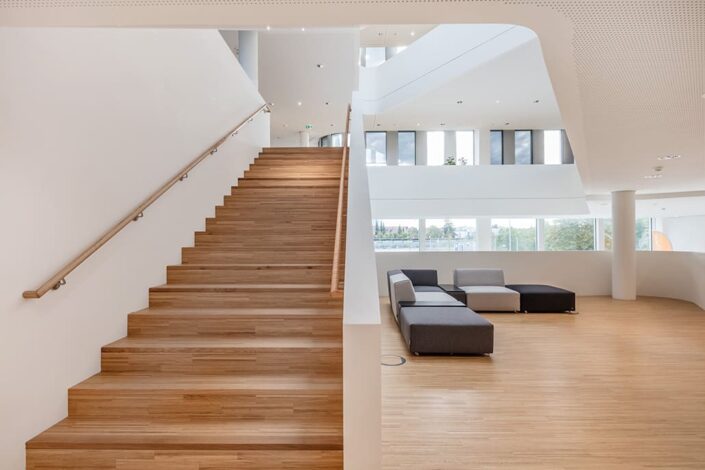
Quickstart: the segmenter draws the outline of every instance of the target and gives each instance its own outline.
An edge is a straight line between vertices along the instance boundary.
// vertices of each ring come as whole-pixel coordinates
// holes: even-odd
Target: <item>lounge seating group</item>
[[[566,312],[575,310],[575,294],[567,290],[547,285],[505,284],[503,271],[499,269],[456,269],[453,275],[454,285],[438,284],[437,271],[428,269],[400,269],[387,272],[389,296],[394,317],[398,324],[403,338],[411,352],[417,354],[488,354],[493,353],[494,325],[475,312]]]

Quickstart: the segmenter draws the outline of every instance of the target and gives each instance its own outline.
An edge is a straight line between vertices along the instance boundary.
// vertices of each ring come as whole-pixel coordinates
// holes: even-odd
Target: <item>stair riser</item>
[[[188,291],[184,292],[173,291],[169,292],[149,292],[149,307],[214,308],[238,308],[261,307],[329,307],[333,308],[341,306],[341,300],[331,297],[329,293],[309,292],[292,293],[262,292],[211,292],[196,292]]]
[[[27,449],[27,470],[222,470],[227,469],[250,470],[270,470],[274,469],[291,470],[340,470],[343,465],[343,450],[260,450],[216,451],[152,450],[40,449]]]
[[[332,263],[333,252],[327,249],[323,252],[304,252],[288,251],[276,252],[272,251],[262,252],[255,252],[231,251],[205,248],[199,248],[183,249],[182,258],[182,263],[187,264],[235,264],[239,263],[254,264],[297,263]]]
[[[167,390],[133,391],[103,389],[105,390],[69,390],[69,416],[73,418],[139,418],[148,416],[152,419],[218,420],[240,419],[293,418],[304,422],[308,419],[338,419],[342,425],[342,391],[288,390],[275,390],[235,391],[221,390],[197,391]]]
[[[189,315],[185,314],[173,315],[159,315],[133,314],[128,317],[128,335],[133,336],[152,336],[156,337],[191,336],[198,337],[209,336],[278,337],[342,338],[342,322],[341,318],[301,316],[296,315],[271,317],[255,317],[229,316],[222,314],[210,316],[206,314]]]
[[[282,199],[290,201],[301,201],[314,200],[317,198],[333,199],[338,197],[339,191],[339,186],[308,188],[287,188],[283,190],[279,188],[259,187],[255,187],[245,188],[234,185],[231,189],[231,194],[224,196],[225,200],[234,200],[240,198],[252,199],[254,203],[262,202],[265,203],[275,202]]]
[[[280,190],[284,188],[339,188],[339,179],[335,178],[330,178],[328,179],[303,179],[299,180],[285,179],[238,179],[238,188],[276,188]]]
[[[332,234],[324,234],[320,235],[312,234],[301,234],[295,237],[291,236],[283,237],[279,234],[270,234],[256,238],[261,243],[290,245],[295,246],[301,243],[307,243],[317,245],[334,244],[334,238]],[[202,243],[204,244],[227,243],[237,244],[240,243],[250,243],[255,241],[248,237],[224,234],[211,234],[204,232],[196,232],[194,239],[196,244]]]
[[[306,269],[292,268],[245,269],[244,268],[232,269],[196,269],[190,270],[180,266],[167,269],[167,284],[242,284],[246,283],[255,284],[274,284],[278,283],[297,284],[319,284],[329,282],[331,274],[331,267],[326,267]]]
[[[342,371],[342,357],[341,350],[336,348],[282,349],[265,348],[261,349],[212,349],[188,351],[177,350],[173,351],[167,348],[152,351],[123,349],[115,351],[105,347],[102,354],[102,372],[142,373],[160,373],[201,375],[240,374],[304,374],[323,376],[339,375]]]

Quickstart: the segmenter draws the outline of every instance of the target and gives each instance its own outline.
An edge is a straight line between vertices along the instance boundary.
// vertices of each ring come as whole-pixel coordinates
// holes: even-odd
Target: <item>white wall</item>
[[[148,287],[165,282],[165,266],[180,262],[180,247],[192,244],[194,230],[199,230],[261,147],[268,145],[269,117],[262,114],[145,212],[144,218],[128,227],[67,278],[68,285],[37,300],[22,300],[23,290],[34,289],[192,159],[264,103],[216,30],[46,29],[0,29],[0,214],[3,225],[0,231],[0,453],[0,469],[9,470],[24,468],[24,442],[67,415],[67,388],[99,371],[101,346],[126,335],[126,315],[147,305]]]
[[[612,253],[608,251],[581,251],[543,252],[376,252],[379,296],[387,296],[386,272],[393,269],[406,268],[438,269],[439,283],[452,283],[452,271],[457,268],[500,268],[504,270],[506,283],[548,284],[572,290],[578,295],[611,295],[611,269]],[[705,253],[667,252],[637,252],[637,295],[675,298],[692,302],[705,309]]]
[[[575,165],[474,165],[470,166],[381,166],[368,168],[372,215],[376,218],[458,217],[469,216],[509,216],[574,215],[589,213],[579,174]]]
[[[663,232],[667,235],[672,244],[673,250],[678,251],[705,252],[705,214],[699,216],[677,217],[670,217],[661,219]]]

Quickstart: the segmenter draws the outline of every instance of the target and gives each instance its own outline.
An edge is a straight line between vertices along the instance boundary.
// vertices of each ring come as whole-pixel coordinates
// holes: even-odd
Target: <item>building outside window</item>
[[[416,133],[413,131],[400,131],[398,134],[398,160],[400,166],[412,166],[416,164]]]
[[[433,131],[427,133],[427,165],[432,166],[439,166],[444,165],[445,161],[444,153],[445,149],[445,136],[443,131]]]
[[[544,138],[544,164],[553,165],[562,164],[562,134],[561,130],[546,130],[543,132]]]
[[[458,131],[455,133],[456,139],[456,165],[474,165],[474,131]]]
[[[476,223],[475,219],[426,219],[425,251],[473,251],[477,249],[477,242]]]
[[[548,218],[544,220],[544,245],[543,249],[547,251],[591,250],[595,249],[595,219],[567,218]]]
[[[529,130],[517,130],[515,133],[515,164],[520,165],[524,164],[528,165],[532,164],[532,132]]]
[[[537,244],[536,219],[491,219],[492,243],[492,249],[496,251],[531,251],[536,250]]]
[[[366,159],[367,165],[386,165],[386,155],[387,149],[386,142],[387,132],[365,132],[366,152]]]
[[[490,163],[493,165],[503,165],[503,134],[501,130],[494,130],[490,132]]]
[[[373,232],[375,251],[419,251],[419,219],[375,219],[373,222]]]

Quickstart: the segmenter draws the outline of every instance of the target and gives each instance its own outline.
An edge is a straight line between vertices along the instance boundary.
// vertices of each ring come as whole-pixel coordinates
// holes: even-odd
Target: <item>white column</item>
[[[612,258],[612,298],[620,300],[636,300],[636,269],[635,228],[635,191],[630,190],[612,192],[612,221],[613,225]]]
[[[427,131],[416,131],[416,166],[423,166],[427,165]]]
[[[258,35],[257,31],[239,31],[238,35],[239,49],[239,60],[243,69],[254,84],[258,88]]]
[[[479,217],[476,219],[477,225],[476,224],[477,236],[477,242],[478,250],[483,251],[492,251],[492,242],[491,219],[490,217]]]
[[[299,136],[300,134],[300,146],[303,147],[310,147],[310,136],[308,131],[300,131]]]
[[[491,164],[490,139],[490,133],[491,129],[476,129],[475,144],[475,164],[480,165],[487,165]]]

